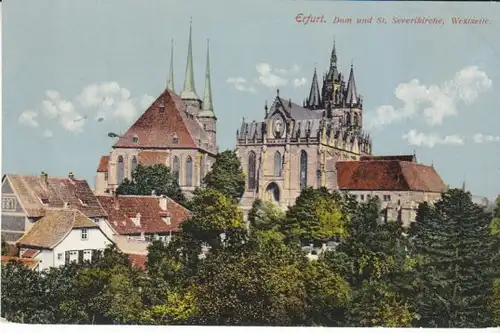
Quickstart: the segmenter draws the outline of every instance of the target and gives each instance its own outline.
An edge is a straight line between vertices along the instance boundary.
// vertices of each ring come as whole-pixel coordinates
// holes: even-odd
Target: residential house
[[[67,178],[50,177],[43,171],[40,176],[7,174],[2,177],[2,208],[1,235],[4,240],[11,244],[15,243],[24,233],[28,232],[35,223],[44,216],[47,209],[58,208],[69,208],[76,209],[99,225],[105,224],[106,214],[86,181],[77,179],[70,172]]]
[[[114,195],[110,196],[96,196],[108,216],[107,225],[109,229],[102,229],[110,237],[116,237],[116,235],[126,236],[129,238],[149,242],[156,239],[168,241],[173,234],[179,230],[179,226],[182,222],[191,217],[191,213],[187,209],[168,197],[164,196],[159,196]],[[118,241],[119,249],[122,242]]]
[[[20,250],[19,253],[21,258],[27,258],[38,259],[40,262],[40,269],[45,269],[51,267],[58,267],[76,261],[76,262],[91,261],[97,251],[102,251],[114,242],[106,236],[96,223],[76,209],[47,209],[44,216],[35,223],[16,243]]]
[[[433,202],[440,198],[442,193],[446,191],[447,187],[433,166],[418,164],[414,155],[403,155],[401,156],[364,156],[358,161],[342,161],[336,163],[338,189],[355,195],[359,202],[365,201],[373,197],[378,197],[381,201],[386,213],[386,220],[402,220],[404,227],[415,221],[418,205],[423,202]]]

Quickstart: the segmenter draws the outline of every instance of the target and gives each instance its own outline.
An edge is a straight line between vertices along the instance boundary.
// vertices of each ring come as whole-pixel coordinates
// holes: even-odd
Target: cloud
[[[19,123],[26,126],[35,128],[39,126],[39,122],[35,119],[39,116],[36,112],[29,110],[28,111],[24,111],[18,119]]]
[[[49,138],[53,136],[53,132],[51,130],[47,129],[45,129],[43,133],[43,136]]]
[[[270,88],[275,88],[286,85],[288,81],[287,79],[276,74],[275,73],[270,65],[266,63],[260,63],[256,65],[256,69],[259,75],[258,80],[259,83]]]
[[[367,123],[369,127],[380,127],[409,118],[421,113],[428,124],[432,126],[443,124],[444,118],[457,115],[457,104],[461,102],[467,105],[471,104],[478,98],[481,93],[490,89],[492,85],[492,81],[485,72],[480,70],[477,66],[470,66],[463,69],[456,73],[454,78],[445,82],[440,85],[432,85],[428,86],[421,84],[418,79],[414,79],[409,82],[399,84],[395,90],[395,97],[403,102],[403,107],[399,108],[389,105],[383,105],[379,107],[373,112],[367,115],[369,119]]]
[[[427,134],[417,132],[414,128],[407,133],[402,136],[403,139],[407,140],[408,144],[414,146],[421,146],[431,148],[435,147],[437,145],[464,145],[464,139],[460,136],[456,134],[444,136],[440,136],[436,134],[431,133]]]
[[[307,79],[303,77],[301,78],[295,78],[293,81],[294,88],[295,87],[300,87],[305,85],[307,81]]]
[[[226,80],[226,82],[232,85],[236,90],[244,92],[248,92],[255,93],[256,91],[255,87],[252,86],[247,84],[247,80],[241,77],[231,77]]]
[[[472,141],[479,144],[481,143],[496,142],[500,142],[500,136],[485,135],[483,134],[477,133],[472,136]]]
[[[40,115],[50,122],[56,122],[65,130],[70,132],[79,133],[83,132],[88,119],[99,119],[99,122],[109,118],[115,118],[129,123],[135,119],[139,111],[145,110],[155,100],[152,96],[145,94],[140,97],[132,97],[130,91],[122,87],[116,82],[104,82],[91,84],[83,88],[80,93],[70,99],[64,99],[58,91],[54,90],[47,90],[43,99],[36,111],[24,111],[19,120],[20,123],[27,126],[36,127],[40,124],[35,118]]]

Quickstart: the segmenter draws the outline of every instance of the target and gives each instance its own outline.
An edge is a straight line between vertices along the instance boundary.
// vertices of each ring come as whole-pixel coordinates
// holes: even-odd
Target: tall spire
[[[358,100],[358,98],[355,80],[354,75],[353,65],[351,63],[351,68],[347,86],[347,90],[346,101],[347,103],[352,105],[357,104]]]
[[[336,47],[335,43],[335,39],[334,38],[333,45],[331,56],[331,65],[334,65],[336,68],[337,62]]]
[[[315,67],[311,85],[310,92],[309,96],[307,100],[307,106],[311,108],[319,108],[321,103],[320,98],[320,93],[318,81],[316,68]]]
[[[194,73],[193,63],[192,46],[192,20],[190,20],[189,40],[188,45],[188,53],[187,58],[185,78],[183,90],[182,90],[180,95],[182,99],[199,100],[199,98],[195,90]]]
[[[173,52],[174,45],[173,47],[173,38],[171,41],[171,52],[170,65],[170,69],[169,78],[167,84],[167,89],[172,90],[170,91],[175,91],[174,84],[174,78],[173,59],[174,50]]]
[[[213,110],[214,110],[213,106],[211,86],[210,73],[210,66],[209,45],[209,41],[207,38],[207,48],[206,63],[205,84],[205,88],[203,102],[203,109],[201,113],[200,112],[200,116],[205,117],[215,117]]]
[[[334,38],[332,51],[331,53],[330,64],[328,74],[327,76],[329,80],[336,80],[338,77],[337,60],[336,47],[335,43],[335,39]]]

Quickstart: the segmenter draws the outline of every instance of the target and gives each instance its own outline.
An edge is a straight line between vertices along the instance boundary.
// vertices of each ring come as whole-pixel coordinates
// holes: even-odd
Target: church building
[[[131,179],[133,171],[138,164],[149,165],[164,164],[177,174],[181,189],[188,194],[193,192],[196,187],[200,186],[201,181],[212,165],[218,150],[216,140],[216,118],[213,105],[210,76],[209,46],[207,41],[205,87],[203,101],[198,95],[195,88],[192,39],[192,25],[190,25],[187,59],[184,86],[179,95],[175,92],[173,68],[173,45],[171,50],[170,73],[167,87],[151,105],[125,133],[119,136],[109,155],[101,157],[96,178],[96,195],[112,194],[125,178]]]
[[[347,83],[338,67],[336,50],[334,43],[329,66],[323,76],[321,87],[316,69],[314,71],[309,95],[300,106],[281,95],[279,89],[270,107],[266,104],[264,108],[265,116],[262,122],[243,122],[237,133],[237,145],[236,150],[247,178],[246,189],[240,205],[245,212],[249,209],[255,199],[267,199],[275,202],[284,208],[289,205],[293,205],[301,190],[309,186],[317,188],[324,187],[337,190],[336,162],[358,160],[363,156],[371,155],[372,143],[369,135],[363,132],[363,101],[357,90],[353,66],[351,67]]]

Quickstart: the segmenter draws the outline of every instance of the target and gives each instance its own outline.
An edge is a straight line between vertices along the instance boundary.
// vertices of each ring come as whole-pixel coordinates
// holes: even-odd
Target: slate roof
[[[128,195],[126,196],[98,196],[98,199],[108,214],[109,225],[114,229],[117,234],[123,235],[127,235],[145,233],[159,233],[174,232],[178,231],[180,224],[192,215],[188,210],[171,199],[167,197],[167,210],[162,210],[160,206],[159,197],[151,196],[140,196]],[[136,225],[133,220],[140,213],[140,225]],[[170,224],[167,224],[164,218],[170,216]]]
[[[143,165],[146,165],[165,164],[167,160],[167,152],[161,151],[140,151],[139,154],[138,158],[138,162]]]
[[[63,240],[70,232],[73,228],[99,228],[94,222],[77,210],[51,209],[45,211],[45,216],[36,222],[29,231],[25,234],[16,242],[19,247],[32,247],[37,248],[52,249]]]
[[[203,148],[203,142],[208,142],[208,135],[203,129],[202,125],[197,118],[189,115],[184,112],[184,107],[182,99],[173,92],[169,90],[165,90],[139,118],[117,141],[113,147],[116,148],[171,148]],[[174,135],[179,140],[174,144]],[[165,106],[162,111],[161,105]]]
[[[442,193],[446,190],[446,186],[437,172],[432,166],[428,166],[411,162],[392,160],[376,160],[372,161],[344,161],[336,163],[339,190],[377,190],[400,191],[416,191]]]
[[[1,256],[1,262],[4,264],[6,264],[11,261],[17,261],[21,262],[29,268],[32,269],[36,268],[39,263],[39,260],[37,259],[33,259],[21,258],[10,256]]]
[[[109,155],[105,156],[101,156],[99,164],[97,171],[98,172],[107,172],[108,170],[109,159]]]

